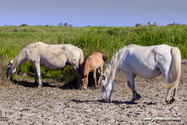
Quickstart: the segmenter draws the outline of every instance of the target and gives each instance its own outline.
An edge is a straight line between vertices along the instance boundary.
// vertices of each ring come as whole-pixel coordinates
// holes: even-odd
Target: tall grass
[[[79,47],[83,50],[85,57],[91,55],[94,51],[98,51],[107,55],[109,59],[108,63],[113,55],[121,48],[126,45],[132,44],[136,44],[144,46],[156,45],[163,44],[167,44],[173,46],[178,46],[181,51],[182,58],[187,58],[187,26],[181,25],[183,26],[159,26],[151,27],[153,26],[131,27],[63,27],[47,26],[49,27],[43,26],[24,26],[20,27],[16,26],[0,26],[0,55],[5,55],[6,52],[9,56],[9,60],[15,58],[24,47],[31,43],[39,41],[49,44],[72,44]],[[53,71],[41,67],[41,74],[43,78],[54,78],[58,77],[62,74],[68,78],[68,69],[71,73],[73,69],[69,67],[65,68],[65,70]],[[34,77],[34,67],[29,63],[25,63],[18,68],[17,74],[21,74],[25,72],[30,75]],[[16,77],[16,75],[13,76]]]

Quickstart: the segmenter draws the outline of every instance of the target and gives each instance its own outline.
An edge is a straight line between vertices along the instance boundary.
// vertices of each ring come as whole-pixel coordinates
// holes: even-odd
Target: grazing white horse
[[[167,88],[168,88],[165,104],[172,103],[175,101],[177,90],[181,73],[181,57],[180,50],[176,47],[172,47],[164,44],[160,45],[148,46],[140,46],[132,44],[128,46],[126,46],[118,51],[112,58],[103,75],[101,76],[101,80],[100,85],[102,88],[102,99],[106,102],[111,102],[110,98],[112,94],[113,90],[113,81],[116,75],[121,71],[127,75],[128,79],[127,83],[131,90],[133,94],[133,96],[130,102],[134,103],[135,100],[140,98],[140,95],[136,92],[135,88],[134,79],[136,75],[148,79],[154,78],[160,76],[162,73],[167,83],[162,82],[163,86]],[[171,100],[169,101],[170,96],[171,92],[174,88],[174,92]]]
[[[51,70],[59,70],[66,66],[66,64],[67,64],[71,65],[74,69],[77,75],[79,85],[81,85],[80,71],[80,67],[84,61],[84,57],[83,53],[81,49],[75,46],[68,44],[59,44],[51,45],[45,44],[41,42],[38,42],[30,44],[23,49],[22,50],[13,60],[12,59],[8,65],[8,68],[6,73],[8,78],[12,77],[17,71],[17,68],[24,63],[28,61],[35,66],[35,83],[37,83],[37,78],[38,80],[39,86],[37,87],[42,87],[40,70],[40,66],[43,66]]]

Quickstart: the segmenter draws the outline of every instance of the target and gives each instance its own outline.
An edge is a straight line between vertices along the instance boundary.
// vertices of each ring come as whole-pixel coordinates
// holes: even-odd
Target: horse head
[[[84,90],[87,89],[88,81],[87,75],[82,77],[81,76],[82,82],[82,87]]]
[[[113,84],[107,84],[108,81],[109,83],[109,79],[107,79],[105,75],[102,75],[101,77],[100,86],[102,89],[102,98],[103,102],[111,102],[110,98],[113,91]]]
[[[7,67],[7,69],[6,74],[8,79],[10,80],[10,76],[11,77],[16,73],[17,69],[18,68],[12,69],[13,61],[11,60]]]

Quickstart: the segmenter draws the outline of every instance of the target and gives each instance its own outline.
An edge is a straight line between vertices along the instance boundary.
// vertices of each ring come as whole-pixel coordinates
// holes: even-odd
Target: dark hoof
[[[108,100],[110,101],[106,101],[103,99],[101,100],[105,103],[110,103],[111,101],[111,99]]]
[[[169,101],[165,101],[163,105],[167,105],[171,103]]]
[[[174,100],[176,99],[172,98],[169,103],[172,104],[174,102],[176,101]]]
[[[135,99],[130,99],[132,100],[128,103],[131,104],[135,104]]]
[[[140,94],[136,94],[137,101],[138,100],[141,98]]]

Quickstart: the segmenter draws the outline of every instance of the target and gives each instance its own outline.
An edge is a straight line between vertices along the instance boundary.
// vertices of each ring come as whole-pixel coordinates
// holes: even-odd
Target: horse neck
[[[112,58],[111,62],[110,62],[105,71],[104,74],[107,79],[109,79],[109,80],[108,84],[112,83],[112,82],[119,71],[117,69],[118,64],[117,61],[117,57],[113,58]]]
[[[118,70],[119,60],[121,60],[123,55],[124,51],[126,51],[127,48],[133,46],[133,44],[126,46],[118,51],[112,58],[104,73],[104,75],[111,81],[108,83],[112,83],[112,82],[117,74],[118,74],[120,70]]]
[[[86,74],[87,76],[90,70],[89,63],[87,60],[84,65],[84,70],[83,75],[85,76]]]
[[[26,50],[24,48],[13,60],[12,70],[13,69],[14,69],[18,67],[24,63],[28,61],[28,59],[27,55],[28,55]]]

